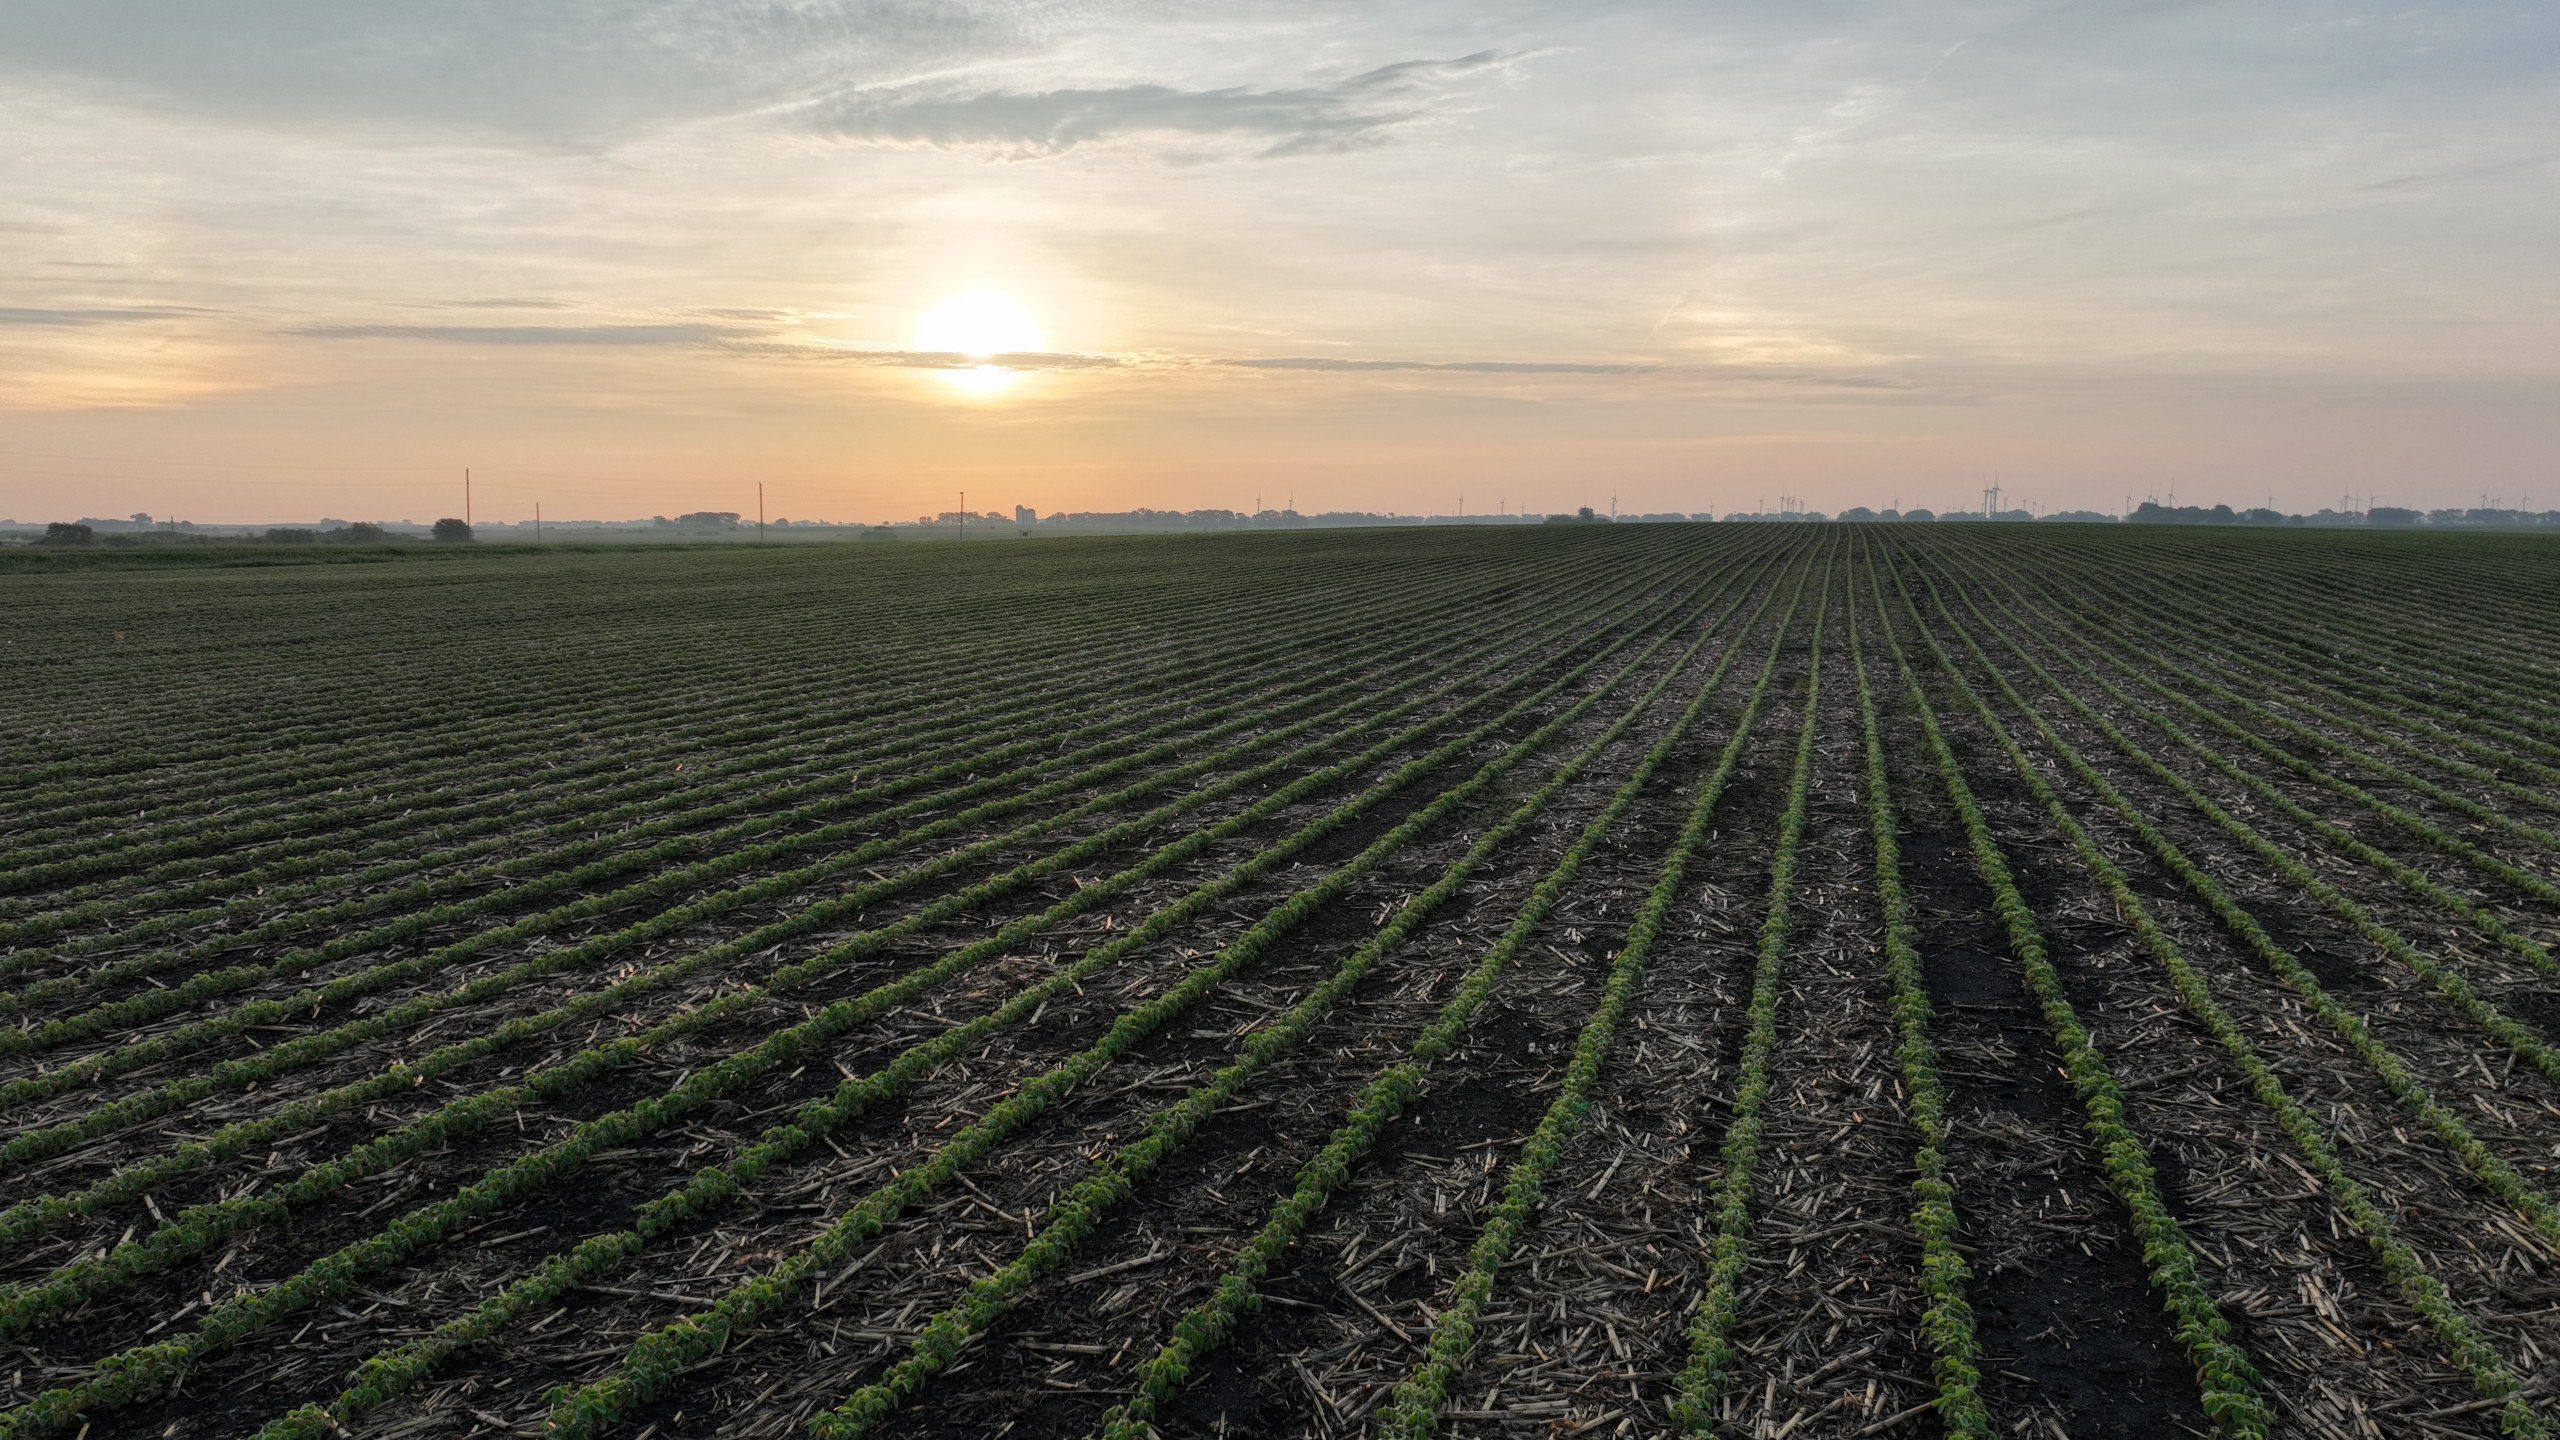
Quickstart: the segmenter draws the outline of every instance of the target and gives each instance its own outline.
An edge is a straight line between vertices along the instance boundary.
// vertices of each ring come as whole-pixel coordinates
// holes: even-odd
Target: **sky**
[[[2003,3],[1993,0],[1306,4],[765,0],[15,0],[0,9],[0,515],[24,521],[139,512],[211,523],[458,515],[468,466],[475,520],[730,511],[870,522],[953,509],[1299,508],[1441,513],[1612,505],[1626,512],[1977,505],[1986,479],[2046,511],[2125,502],[2560,506],[2560,7],[2538,3]]]

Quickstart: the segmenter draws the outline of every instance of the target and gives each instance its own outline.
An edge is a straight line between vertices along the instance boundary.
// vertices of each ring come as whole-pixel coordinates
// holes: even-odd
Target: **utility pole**
[[[541,504],[537,500],[536,505],[536,517],[535,515],[537,545],[542,544],[543,534],[541,511]]]
[[[760,545],[766,542],[766,534],[764,488],[763,482],[758,482],[758,533]]]
[[[965,489],[958,492],[960,505],[958,512],[958,538],[965,541],[965,529],[967,517],[966,502],[966,494]]]
[[[472,523],[471,476],[470,469],[466,466],[465,473],[465,482],[466,500],[464,520],[467,528]]]

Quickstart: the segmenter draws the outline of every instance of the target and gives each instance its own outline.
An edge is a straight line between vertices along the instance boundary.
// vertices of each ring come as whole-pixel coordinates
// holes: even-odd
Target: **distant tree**
[[[2365,512],[2366,523],[2377,525],[2412,525],[2420,523],[2422,517],[2418,511],[2408,508],[2373,506]]]
[[[1858,506],[1841,512],[1838,518],[1841,522],[1856,523],[1874,522],[1881,519],[1877,513],[1868,507]]]
[[[91,544],[95,538],[94,531],[90,525],[83,523],[50,522],[47,526],[45,535],[38,543],[47,545],[74,546]]]
[[[151,523],[152,517],[146,512],[135,512],[129,517],[132,522],[138,525],[147,525]]]
[[[1935,522],[1938,518],[1933,510],[1923,507],[1916,507],[1902,513],[1901,519],[1906,522]]]
[[[275,527],[264,532],[263,541],[269,544],[313,544],[320,539],[319,532],[308,528],[292,527]]]
[[[435,521],[431,531],[434,541],[445,543],[470,543],[473,538],[472,527],[460,518],[445,517]]]
[[[328,531],[323,538],[332,542],[355,544],[377,544],[386,541],[386,533],[380,525],[369,522],[354,522]]]
[[[1581,506],[1573,515],[1555,514],[1549,515],[1545,523],[1556,524],[1589,523],[1609,523],[1602,517],[1598,516],[1591,505]]]

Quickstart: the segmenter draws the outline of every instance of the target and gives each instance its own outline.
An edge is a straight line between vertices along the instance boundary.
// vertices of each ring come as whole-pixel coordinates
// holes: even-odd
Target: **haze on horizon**
[[[2014,502],[2114,510],[2128,493],[2311,511],[2348,492],[2417,507],[2560,496],[2560,187],[2560,10],[2522,2],[2350,9],[2304,3],[1154,5],[675,0],[533,8],[462,0],[17,0],[0,29],[0,513],[30,520],[142,511],[206,522],[453,514],[467,464],[484,519],[749,508],[760,480],[774,515],[874,521],[951,508],[1235,507],[1424,511],[1608,504],[1631,511],[1970,504],[1994,471]]]

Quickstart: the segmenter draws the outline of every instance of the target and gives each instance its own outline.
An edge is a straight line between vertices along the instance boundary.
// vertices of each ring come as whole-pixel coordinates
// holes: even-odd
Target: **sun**
[[[917,321],[914,346],[920,351],[988,362],[1001,356],[1034,353],[1042,348],[1043,336],[1031,312],[1009,296],[993,291],[976,291],[949,296],[935,304]],[[1020,371],[993,362],[941,370],[944,381],[972,396],[990,395],[1010,388],[1020,376]]]

